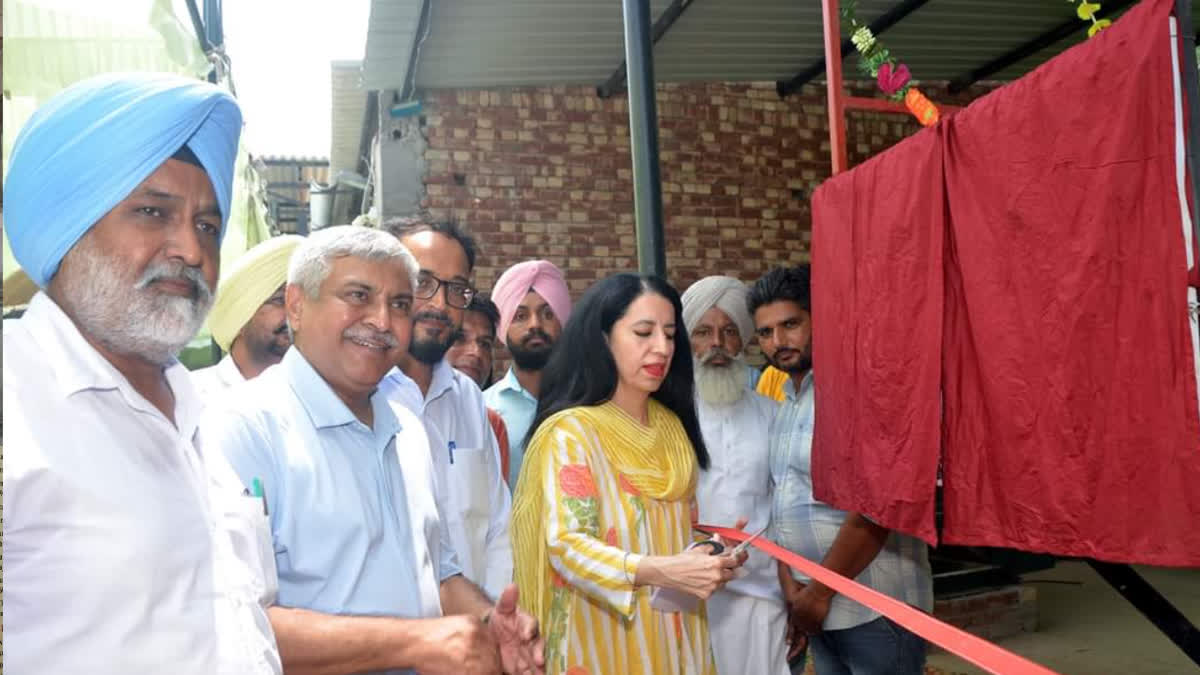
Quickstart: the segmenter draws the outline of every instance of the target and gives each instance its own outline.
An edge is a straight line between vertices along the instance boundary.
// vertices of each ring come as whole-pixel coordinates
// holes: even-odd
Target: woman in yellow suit
[[[711,675],[715,674],[702,600],[726,583],[744,559],[720,553],[720,546],[693,546],[692,509],[697,472],[709,464],[694,408],[692,363],[678,293],[660,278],[622,274],[603,280],[590,289],[575,308],[543,374],[543,390],[514,497],[513,534],[516,575],[525,608],[538,619],[546,639],[546,673],[558,675]]]

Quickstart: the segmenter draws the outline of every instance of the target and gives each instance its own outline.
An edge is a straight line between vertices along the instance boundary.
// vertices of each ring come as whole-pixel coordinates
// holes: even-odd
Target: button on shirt
[[[696,403],[702,434],[711,459],[710,468],[700,472],[696,495],[700,522],[732,527],[739,517],[748,517],[747,532],[756,532],[767,526],[771,513],[771,481],[768,459],[771,425],[779,404],[748,389],[742,398],[730,405],[711,405],[698,398]],[[729,582],[724,591],[783,602],[774,563],[768,555],[751,547],[747,561],[743,566],[747,576]]]
[[[158,673],[168,663],[173,673],[281,673],[270,625],[249,580],[265,575],[237,559],[233,539],[257,539],[252,521],[225,519],[224,504],[240,497],[241,487],[228,483],[229,471],[220,456],[202,455],[195,435],[202,405],[183,366],[173,361],[163,372],[175,398],[174,423],[140,395],[120,372],[87,342],[67,315],[46,295],[38,293],[21,320],[4,322],[4,349],[7,365],[3,376],[5,432],[4,501],[4,595],[5,673]]]
[[[444,358],[433,367],[430,386],[424,396],[414,381],[398,369],[393,369],[380,385],[380,390],[396,408],[405,408],[418,415],[425,426],[442,500],[441,511],[446,519],[452,542],[465,576],[480,586],[493,598],[512,582],[513,562],[509,527],[511,516],[511,496],[501,476],[499,450],[487,414],[481,391],[472,379],[454,370]]]
[[[810,372],[803,381],[799,393],[790,379],[784,386],[786,398],[780,405],[771,436],[770,462],[774,493],[772,513],[772,534],[778,544],[814,562],[821,562],[834,542],[847,513],[814,499],[810,472],[815,400]],[[932,609],[933,600],[931,575],[926,544],[912,537],[892,531],[880,553],[855,580],[880,592],[927,611]],[[824,623],[824,630],[846,629],[872,621],[881,615],[839,594],[834,596],[829,613]]]
[[[502,379],[491,386],[483,394],[486,405],[499,413],[504,420],[508,433],[510,456],[508,483],[512,488],[516,486],[528,439],[527,434],[535,416],[538,402],[536,398],[522,387],[511,367]]]
[[[206,416],[201,429],[206,443],[223,451],[243,482],[249,485],[257,477],[264,486],[279,577],[278,605],[335,614],[420,618],[440,616],[439,584],[460,570],[438,510],[428,447],[420,422],[410,415],[399,419],[379,393],[372,395],[373,428],[360,422],[295,346],[282,361],[235,391],[228,405]]]

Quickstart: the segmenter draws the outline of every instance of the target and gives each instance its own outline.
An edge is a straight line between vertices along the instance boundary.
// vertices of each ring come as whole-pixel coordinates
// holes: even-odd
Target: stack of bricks
[[[994,641],[1025,632],[1034,632],[1037,628],[1037,595],[1034,587],[1013,585],[996,589],[936,599],[933,614],[941,620],[987,640]]]
[[[435,218],[451,218],[467,226],[482,245],[475,281],[485,291],[510,264],[532,258],[547,258],[564,269],[574,297],[598,279],[620,271],[637,271],[627,97],[598,98],[592,88],[559,86],[540,88],[428,91],[424,96],[427,176],[424,206]],[[772,83],[744,84],[660,84],[657,91],[667,264],[671,281],[681,289],[702,276],[725,273],[751,282],[774,266],[808,261],[810,234],[809,196],[831,174],[824,88],[808,85],[799,94],[780,100]],[[920,128],[909,115],[850,112],[847,121],[851,165],[879,153]],[[871,95],[870,86],[851,87],[855,95]]]

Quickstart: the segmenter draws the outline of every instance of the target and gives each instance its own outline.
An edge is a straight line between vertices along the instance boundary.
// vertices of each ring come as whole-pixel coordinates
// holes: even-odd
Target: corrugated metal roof
[[[621,3],[614,0],[462,0],[439,2],[431,1],[429,31],[419,50],[415,86],[427,88],[464,88],[572,83],[601,84],[623,60]],[[821,5],[815,0],[693,0],[655,48],[655,74],[658,81],[784,81],[823,56]],[[1058,0],[932,0],[883,34],[885,43],[922,80],[949,80],[979,66],[1074,17],[1074,5]],[[422,0],[373,0],[364,71],[366,85],[371,88],[398,88],[404,83]],[[1011,80],[1086,37],[1086,24],[1080,20],[1078,33],[991,77]],[[869,22],[891,8],[898,0],[859,0],[859,17]],[[652,18],[662,13],[669,0],[651,0]],[[846,76],[857,74],[851,58],[847,63]]]
[[[362,85],[362,61],[333,61],[331,65],[331,128],[330,173],[335,177],[339,170],[355,171],[357,167],[360,141],[368,93]]]
[[[364,61],[363,81],[366,88],[379,90],[400,87],[407,71],[415,35],[420,21],[422,0],[371,0],[371,7]]]

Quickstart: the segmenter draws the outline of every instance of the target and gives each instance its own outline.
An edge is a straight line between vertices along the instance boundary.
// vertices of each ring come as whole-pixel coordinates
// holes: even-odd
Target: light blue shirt
[[[784,384],[786,399],[781,403],[772,428],[770,444],[770,469],[774,492],[771,520],[773,538],[780,545],[814,562],[821,563],[834,541],[848,513],[816,500],[813,495],[811,461],[815,404],[811,371],[804,379],[798,393],[791,379]],[[926,611],[931,611],[933,603],[932,580],[926,544],[912,537],[892,532],[877,556],[855,580],[873,589]],[[824,625],[825,630],[847,629],[874,620],[879,614],[839,594],[834,597]],[[808,580],[794,572],[799,580]]]
[[[413,415],[401,421],[381,394],[372,395],[373,428],[360,422],[295,346],[281,362],[234,392],[231,403],[209,415],[201,428],[206,442],[222,450],[246,486],[258,477],[264,484],[279,578],[278,605],[335,614],[417,618],[440,615],[436,585],[461,571],[445,528],[436,508],[434,480],[424,430]]]
[[[508,435],[510,457],[508,485],[515,488],[523,459],[528,438],[527,434],[535,416],[538,402],[536,398],[522,387],[511,366],[504,378],[494,384],[484,392],[484,400],[488,407],[498,412],[504,420]]]

